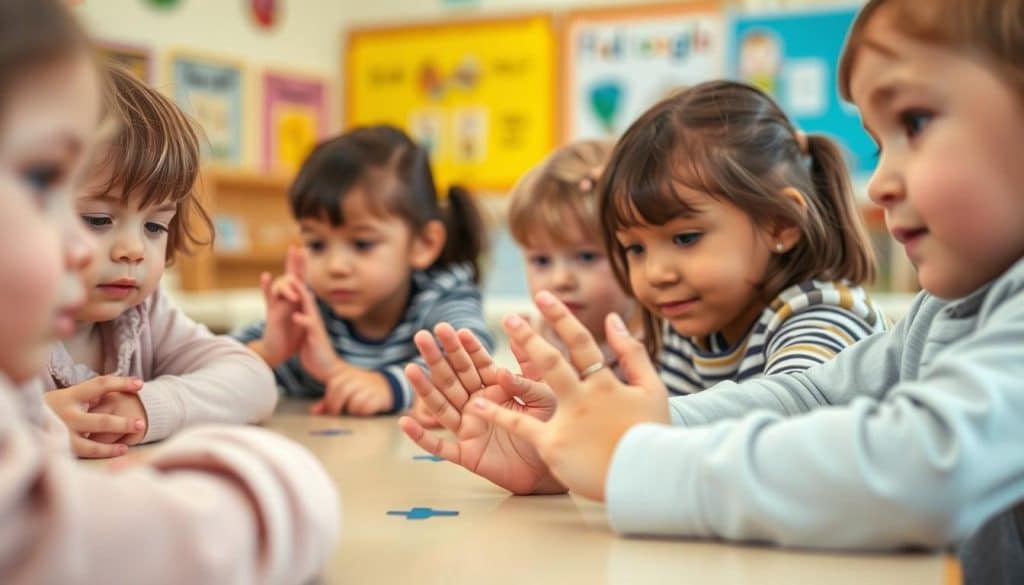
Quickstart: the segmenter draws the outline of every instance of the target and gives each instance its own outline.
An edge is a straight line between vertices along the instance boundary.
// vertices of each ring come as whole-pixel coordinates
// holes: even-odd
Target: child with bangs
[[[163,439],[187,425],[209,422],[251,423],[269,417],[278,399],[271,372],[254,353],[227,336],[216,336],[183,314],[158,287],[166,266],[192,246],[204,244],[202,233],[213,229],[195,191],[200,162],[198,137],[186,117],[170,100],[123,69],[107,67],[106,103],[118,126],[114,136],[104,144],[83,190],[76,196],[75,209],[99,243],[99,250],[87,272],[87,300],[74,311],[75,334],[54,346],[45,375],[46,401],[70,429],[73,451],[81,457],[111,457],[125,453],[128,446]]]

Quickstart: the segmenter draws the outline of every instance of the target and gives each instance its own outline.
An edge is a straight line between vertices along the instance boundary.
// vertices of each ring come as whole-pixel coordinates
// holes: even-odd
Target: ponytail
[[[447,233],[446,244],[434,266],[445,266],[461,263],[471,263],[473,270],[475,283],[479,284],[480,278],[479,256],[483,253],[486,247],[486,232],[484,220],[471,194],[465,188],[454,185],[449,188],[447,204],[444,221]]]
[[[855,199],[842,152],[836,143],[824,135],[812,134],[807,136],[807,153],[810,159],[810,175],[813,186],[819,196],[814,199],[819,203],[819,213],[811,217],[810,232],[820,231],[822,246],[809,246],[804,249],[808,252],[826,256],[824,266],[834,267],[834,274],[819,274],[818,278],[845,279],[857,284],[869,284],[875,279],[875,257]]]

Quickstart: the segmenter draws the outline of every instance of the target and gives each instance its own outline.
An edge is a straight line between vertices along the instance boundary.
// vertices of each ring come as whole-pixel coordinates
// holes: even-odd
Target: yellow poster
[[[554,87],[557,63],[557,49],[551,22],[547,17],[532,17],[355,31],[350,36],[345,74],[348,91],[346,127],[385,123],[403,128],[431,153],[436,180],[442,189],[454,183],[478,190],[505,191],[530,167],[544,158],[553,147],[556,130]]]

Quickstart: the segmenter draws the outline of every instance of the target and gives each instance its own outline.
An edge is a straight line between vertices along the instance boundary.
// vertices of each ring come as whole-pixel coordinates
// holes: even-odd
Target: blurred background
[[[122,63],[176,100],[199,123],[205,134],[205,167],[200,188],[217,225],[216,247],[177,261],[163,285],[192,317],[221,332],[263,316],[263,303],[257,287],[260,271],[281,272],[285,247],[298,236],[286,204],[286,191],[300,162],[318,141],[357,124],[388,123],[402,127],[430,151],[440,192],[453,182],[467,187],[479,198],[491,221],[491,246],[485,262],[485,310],[493,325],[506,312],[530,307],[521,257],[504,227],[505,196],[518,177],[560,143],[583,137],[616,137],[648,106],[679,87],[720,77],[746,80],[773,94],[803,131],[828,133],[844,145],[882,266],[875,296],[895,318],[901,315],[916,287],[912,267],[887,236],[879,213],[863,195],[863,186],[874,165],[874,147],[862,129],[856,111],[836,95],[836,61],[859,2],[827,0],[688,2],[573,0],[77,0],[75,9],[101,44],[105,57]]]

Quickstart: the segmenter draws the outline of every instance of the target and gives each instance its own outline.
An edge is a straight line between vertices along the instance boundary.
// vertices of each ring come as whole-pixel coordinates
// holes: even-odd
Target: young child
[[[589,498],[606,500],[611,523],[618,532],[718,537],[822,548],[880,549],[958,544],[966,583],[1019,583],[1024,581],[1024,423],[1024,193],[1024,61],[1024,3],[1020,0],[871,0],[856,19],[840,64],[841,92],[859,107],[864,123],[880,148],[879,164],[868,188],[871,199],[884,208],[889,230],[915,264],[923,290],[896,328],[858,343],[829,362],[797,374],[720,385],[712,392],[673,399],[666,410],[661,388],[637,341],[631,340],[618,319],[609,318],[608,339],[622,359],[634,387],[625,387],[608,372],[598,371],[581,380],[576,371],[601,358],[601,352],[567,310],[548,294],[540,307],[563,339],[573,339],[571,364],[518,318],[505,325],[531,359],[550,365],[542,377],[558,394],[558,409],[548,423],[482,402],[470,409],[536,447],[559,481]]]
[[[305,250],[290,249],[284,275],[273,282],[266,273],[261,283],[267,305],[267,319],[236,334],[275,369],[278,382],[289,395],[319,398],[310,410],[314,414],[337,415],[343,413],[362,416],[403,411],[412,404],[413,394],[402,367],[418,357],[412,336],[418,331],[444,321],[468,329],[490,344],[482,312],[477,263],[484,242],[483,223],[469,194],[458,188],[450,189],[446,211],[439,204],[427,153],[396,127],[378,126],[355,129],[317,146],[304,163],[289,194],[294,217],[298,221]]]
[[[338,527],[338,499],[330,479],[307,450],[261,429],[212,426],[187,431],[144,455],[146,460],[116,475],[81,466],[70,455],[67,444],[39,440],[37,423],[49,425],[55,436],[67,430],[45,407],[37,388],[17,387],[37,380],[55,338],[75,332],[74,314],[86,298],[80,278],[96,247],[74,210],[72,197],[93,147],[102,112],[101,83],[86,40],[62,4],[54,0],[0,0],[0,190],[0,270],[5,278],[0,294],[0,445],[0,513],[5,519],[0,540],[0,581],[7,583],[309,583],[334,548]]]
[[[272,374],[255,354],[227,336],[215,336],[186,316],[158,289],[165,266],[192,244],[200,244],[199,228],[211,226],[194,190],[199,168],[198,137],[183,113],[167,98],[122,69],[111,67],[106,101],[118,131],[104,147],[83,191],[76,198],[75,207],[100,246],[86,277],[87,302],[75,312],[76,330],[72,337],[56,345],[50,357],[46,376],[47,402],[71,429],[73,452],[84,457],[108,457],[123,454],[129,445],[163,439],[186,425],[207,422],[255,422],[270,416],[278,399]],[[120,417],[132,425],[128,432],[101,432],[104,415]],[[103,397],[83,413],[81,396],[105,387]]]
[[[508,212],[508,224],[513,237],[522,249],[526,262],[526,275],[531,297],[547,289],[572,311],[599,343],[603,343],[605,315],[616,312],[628,321],[637,314],[635,300],[628,296],[617,283],[605,253],[598,210],[597,195],[600,177],[612,151],[612,144],[599,141],[580,141],[558,149],[536,168],[527,173],[512,192]],[[537,320],[538,330],[555,345],[561,342],[543,320]],[[610,348],[604,347],[610,364],[616,358]]]
[[[624,288],[635,295],[644,308],[645,342],[651,355],[657,355],[661,379],[673,394],[695,393],[725,381],[742,381],[765,375],[796,372],[826,361],[856,341],[883,330],[887,321],[859,285],[873,277],[873,255],[859,217],[840,150],[828,137],[798,133],[778,106],[759,89],[733,82],[716,81],[682,90],[657,104],[634,123],[617,144],[603,177],[600,216],[613,270]],[[443,409],[448,405],[436,383],[417,385],[425,403]],[[404,423],[407,434],[426,448],[438,446],[439,437],[428,437],[412,423]],[[445,347],[450,358],[471,361],[454,347]],[[585,365],[585,373],[607,365],[606,358]],[[467,395],[480,385],[462,387],[457,396]],[[498,376],[482,354],[476,360]],[[495,377],[480,381],[486,386],[498,384]],[[435,360],[428,360],[436,370],[445,367]],[[489,433],[480,440],[496,440]]]

